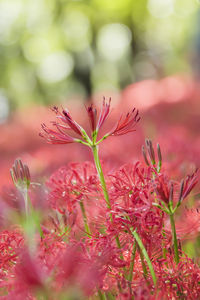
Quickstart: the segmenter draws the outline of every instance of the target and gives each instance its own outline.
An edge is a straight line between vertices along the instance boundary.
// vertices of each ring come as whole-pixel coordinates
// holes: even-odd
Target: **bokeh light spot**
[[[184,17],[182,18],[189,16],[192,12],[193,14],[197,6],[197,1],[195,4],[195,1],[179,0],[175,0],[174,7],[175,14],[180,17]],[[200,1],[198,1],[198,4],[200,4]]]
[[[170,16],[174,11],[174,1],[172,0],[149,0],[148,3],[148,7],[149,11],[152,15],[153,16],[157,18],[164,18]]]
[[[29,39],[25,42],[23,46],[24,54],[27,59],[32,62],[40,62],[46,55],[50,54],[51,50],[51,48],[48,40],[43,38],[37,37],[36,36]]]
[[[9,106],[7,97],[5,96],[3,90],[0,90],[0,124],[6,121],[7,118],[9,113]]]
[[[7,0],[5,1],[1,1],[0,4],[0,41],[3,43],[7,44],[12,43],[12,37],[10,41],[9,35],[11,34],[11,32],[13,25],[15,22],[19,17],[22,11],[22,2],[19,0],[11,1]]]
[[[131,32],[129,28],[122,24],[114,23],[116,24],[109,24],[102,27],[99,32],[97,40],[97,45],[99,53],[104,57],[109,60],[114,61],[118,60],[124,56],[128,51],[132,37],[132,36]]]
[[[91,38],[91,33],[89,20],[87,16],[83,13],[79,11],[69,11],[67,15],[64,22],[63,23],[63,27],[66,39],[67,44],[70,49],[77,52],[82,51],[89,45]]]
[[[38,74],[41,79],[49,83],[52,83],[60,81],[67,77],[72,72],[74,64],[73,60],[70,54],[63,52],[57,52],[47,56],[41,63],[38,69]]]

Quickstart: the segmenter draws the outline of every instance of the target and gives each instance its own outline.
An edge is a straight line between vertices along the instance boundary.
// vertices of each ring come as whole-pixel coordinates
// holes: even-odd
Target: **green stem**
[[[137,230],[132,231],[131,229],[131,231],[137,243],[140,248],[142,253],[145,258],[151,274],[153,281],[154,285],[156,285],[157,279],[154,271],[153,266],[146,250],[137,232],[135,231]]]
[[[106,300],[106,298],[105,294],[100,291],[102,290],[98,290],[98,295],[100,300]]]
[[[89,237],[91,236],[91,232],[88,224],[87,219],[86,213],[84,205],[83,200],[82,200],[79,202],[83,218],[84,223],[84,227],[86,232]]]
[[[132,282],[133,274],[134,265],[135,261],[136,249],[136,243],[134,243],[132,251],[131,260],[129,271],[128,278],[127,278],[129,282]]]
[[[179,262],[178,244],[177,239],[175,224],[173,214],[170,214],[170,220],[172,233],[173,241],[174,250],[175,260],[176,264],[180,263]]]
[[[116,241],[116,245],[117,243],[118,248],[122,248],[121,247],[120,241],[118,236],[115,237]],[[122,257],[121,256],[121,258],[122,258]]]
[[[29,212],[29,202],[30,202],[28,194],[28,190],[27,188],[23,188],[25,189],[21,190],[22,196],[23,194],[25,208],[25,212],[26,218],[28,218]]]
[[[116,299],[115,296],[113,296],[111,292],[106,292],[106,299],[109,300],[115,300]]]
[[[101,185],[103,192],[104,196],[107,206],[108,209],[111,210],[111,205],[108,192],[107,189],[105,180],[101,165],[98,153],[98,147],[95,143],[92,147],[92,150],[95,164]],[[116,243],[119,249],[121,248],[120,241],[118,236],[116,236],[115,239],[116,239]],[[111,222],[113,222],[113,218],[111,212],[110,214],[110,218]],[[123,255],[121,254],[120,258],[123,259]]]
[[[142,266],[143,271],[143,275],[149,286],[149,283],[147,279],[148,272],[147,269],[146,264],[145,266],[144,256],[138,244],[137,243],[139,253],[140,255]]]
[[[165,246],[164,240],[163,240],[166,236],[165,229],[164,230],[164,225],[163,223],[162,234],[163,238],[162,241],[162,248],[163,258],[166,259],[167,250]]]
[[[94,145],[93,144],[92,149],[93,155],[95,164],[100,181],[104,196],[107,206],[108,209],[111,209],[111,206],[109,197],[105,181],[104,176],[101,165],[98,153],[98,146]]]

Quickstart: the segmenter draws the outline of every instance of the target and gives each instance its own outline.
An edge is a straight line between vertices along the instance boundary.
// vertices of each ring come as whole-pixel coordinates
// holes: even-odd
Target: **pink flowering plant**
[[[0,295],[2,299],[71,299],[108,299],[200,299],[200,267],[182,249],[187,227],[180,229],[181,220],[184,209],[182,203],[191,200],[193,191],[198,182],[198,170],[184,178],[178,180],[172,179],[164,168],[160,145],[154,146],[150,139],[146,139],[145,144],[142,148],[143,161],[129,162],[117,169],[107,171],[99,156],[99,147],[108,137],[130,134],[135,131],[140,120],[139,112],[135,108],[124,116],[120,116],[113,128],[99,138],[99,133],[109,116],[111,100],[107,101],[104,98],[100,113],[93,104],[86,108],[90,126],[90,132],[88,132],[74,120],[66,109],[59,110],[56,106],[52,109],[56,116],[50,127],[43,123],[40,136],[50,144],[59,144],[80,143],[89,148],[93,156],[94,162],[71,163],[62,167],[52,174],[45,184],[33,183],[28,166],[18,158],[11,169],[11,174],[15,189],[1,197],[2,208],[0,240],[0,266]],[[197,236],[200,224],[198,206],[187,210],[186,224],[191,224],[189,234]]]

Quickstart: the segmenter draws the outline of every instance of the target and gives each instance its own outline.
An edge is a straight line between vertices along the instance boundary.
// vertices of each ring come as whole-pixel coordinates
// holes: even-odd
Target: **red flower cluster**
[[[152,142],[148,138],[142,149],[144,161],[129,162],[118,168],[109,168],[111,164],[107,161],[106,173],[102,167],[98,152],[100,142],[110,136],[119,136],[134,131],[139,119],[138,111],[134,109],[124,117],[120,117],[114,128],[97,141],[98,133],[110,114],[110,101],[103,100],[100,114],[92,104],[86,109],[90,124],[91,131],[90,138],[82,127],[74,121],[68,111],[64,109],[60,112],[57,107],[53,108],[57,120],[52,122],[53,130],[42,124],[43,133],[39,134],[51,144],[64,144],[79,142],[90,147],[94,158],[94,162],[71,163],[60,168],[52,174],[45,184],[41,184],[39,192],[36,188],[37,183],[32,183],[28,167],[20,159],[16,161],[11,171],[14,183],[18,193],[1,194],[0,202],[6,211],[7,223],[1,221],[0,244],[0,283],[2,300],[20,299],[48,299],[52,300],[63,299],[132,299],[138,300],[145,299],[155,300],[166,299],[199,299],[200,291],[200,269],[197,262],[190,259],[184,251],[185,239],[192,239],[199,234],[200,223],[199,202],[194,200],[193,194],[198,182],[198,170],[182,179],[183,175],[175,177],[168,166],[164,164],[160,146],[155,150]],[[21,198],[26,207],[25,214],[18,203]],[[187,208],[186,201],[190,204],[194,208]],[[4,229],[5,223],[8,228]]]

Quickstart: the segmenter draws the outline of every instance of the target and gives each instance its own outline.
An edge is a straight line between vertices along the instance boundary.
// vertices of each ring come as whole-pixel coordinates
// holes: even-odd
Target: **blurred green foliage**
[[[6,114],[8,100],[9,106],[14,107],[32,102],[49,103],[72,97],[85,98],[99,91],[117,91],[132,82],[148,78],[156,78],[179,71],[186,71],[190,70],[187,56],[190,51],[190,46],[193,33],[195,29],[197,12],[199,8],[199,2],[194,0],[79,0],[0,0],[0,108]]]

